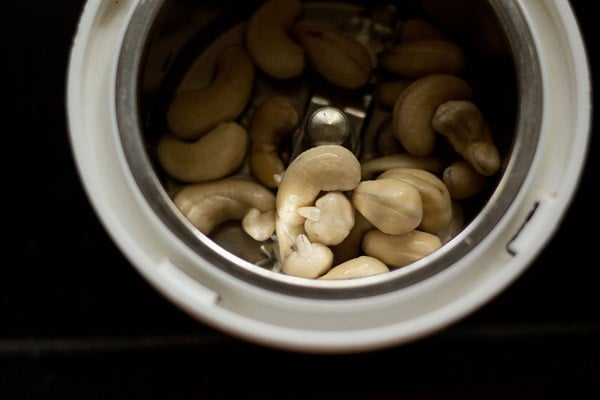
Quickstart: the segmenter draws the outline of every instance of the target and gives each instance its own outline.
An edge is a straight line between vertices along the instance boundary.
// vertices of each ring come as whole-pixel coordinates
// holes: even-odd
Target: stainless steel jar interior
[[[139,3],[128,25],[118,63],[116,107],[120,138],[131,172],[145,199],[166,227],[203,259],[209,260],[213,266],[257,286],[284,293],[316,298],[355,298],[396,290],[428,277],[450,266],[467,253],[489,234],[501,219],[520,189],[533,159],[540,133],[542,109],[542,94],[538,58],[528,26],[517,1],[491,0],[485,3],[479,18],[478,35],[453,30],[458,43],[468,48],[473,57],[467,71],[476,92],[483,95],[477,100],[490,118],[490,123],[501,139],[497,144],[504,155],[502,170],[482,200],[470,206],[469,222],[461,232],[436,252],[408,266],[380,276],[352,281],[316,282],[287,276],[267,270],[236,255],[223,256],[229,246],[245,246],[238,241],[227,242],[226,227],[217,242],[201,234],[181,215],[171,201],[169,184],[158,169],[152,151],[152,146],[164,129],[163,114],[170,93],[193,62],[196,55],[226,32],[243,23],[259,2],[235,1],[147,0]],[[419,15],[430,1],[376,3],[372,2],[325,3],[341,9],[369,8],[380,13],[387,8],[393,10],[400,19]],[[258,249],[251,247],[235,250],[256,253]],[[319,2],[307,2],[318,8]]]

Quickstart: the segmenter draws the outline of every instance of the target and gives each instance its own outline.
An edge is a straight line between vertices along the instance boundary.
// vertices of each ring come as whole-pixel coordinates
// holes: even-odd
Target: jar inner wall
[[[157,153],[158,144],[169,129],[166,114],[174,95],[182,91],[200,89],[209,85],[214,77],[215,62],[220,51],[233,43],[244,45],[244,35],[249,17],[262,3],[257,1],[199,2],[187,0],[155,0],[141,3],[131,19],[119,61],[117,111],[119,130],[126,157],[134,177],[148,203],[168,229],[202,257],[215,260],[214,266],[254,284],[277,291],[311,297],[358,297],[400,289],[447,268],[480,242],[500,220],[520,188],[533,157],[538,140],[541,115],[541,89],[537,59],[531,35],[519,8],[514,2],[496,1],[483,2],[418,0],[406,2],[331,2],[305,1],[300,19],[344,31],[365,44],[374,64],[378,65],[381,53],[402,41],[402,34],[408,35],[409,20],[427,21],[440,33],[443,40],[456,44],[463,50],[466,62],[457,75],[472,87],[471,103],[476,104],[489,127],[500,158],[499,170],[487,178],[477,195],[453,201],[453,213],[461,216],[454,228],[440,235],[441,248],[407,265],[373,277],[336,281],[298,278],[281,273],[273,240],[256,241],[245,233],[238,218],[221,223],[207,235],[200,232],[173,202],[174,195],[187,184],[165,172]],[[339,142],[353,152],[361,163],[384,155],[385,146],[378,146],[382,127],[391,119],[392,107],[380,104],[376,89],[379,82],[401,79],[416,80],[378,69],[369,83],[359,89],[348,91],[330,87],[309,65],[300,77],[287,80],[274,80],[257,69],[251,100],[235,121],[245,127],[249,126],[253,113],[261,101],[276,93],[291,100],[299,112],[298,128],[279,143],[277,150],[286,166],[301,152],[318,144],[308,140],[302,122],[324,106],[335,106],[345,111],[349,133]],[[445,167],[458,158],[447,140],[437,134],[435,154]],[[246,158],[229,176],[253,177]],[[443,169],[435,173],[442,180]]]

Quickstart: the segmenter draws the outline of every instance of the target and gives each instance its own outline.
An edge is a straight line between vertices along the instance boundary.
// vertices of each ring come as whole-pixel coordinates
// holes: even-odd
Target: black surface
[[[30,1],[2,0],[0,10],[4,20],[1,37],[4,73],[5,99],[3,160],[5,171],[3,232],[5,253],[0,280],[0,399],[27,398],[72,398],[83,399],[126,398],[213,398],[237,392],[239,398],[336,398],[550,398],[559,397],[580,398],[585,390],[590,398],[600,395],[600,337],[598,237],[596,229],[600,224],[597,195],[598,141],[592,136],[590,154],[582,182],[565,219],[554,238],[521,278],[476,313],[438,334],[411,344],[364,354],[337,356],[318,356],[274,350],[239,341],[195,321],[164,299],[131,267],[108,237],[84,194],[69,147],[64,100],[68,54],[83,1]],[[572,1],[587,44],[593,75],[598,68],[597,17],[591,10],[594,2]],[[599,130],[595,114],[592,131]]]

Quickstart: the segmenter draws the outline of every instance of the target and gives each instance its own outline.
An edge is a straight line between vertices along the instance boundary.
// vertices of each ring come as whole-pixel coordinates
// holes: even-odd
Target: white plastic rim
[[[555,233],[576,191],[587,154],[591,114],[589,65],[576,20],[567,2],[560,0],[539,2],[519,1],[514,2],[526,19],[539,57],[543,98],[543,111],[538,149],[522,188],[499,223],[489,235],[456,263],[431,277],[397,291],[353,299],[316,299],[270,291],[234,277],[211,265],[220,257],[231,257],[215,245],[214,259],[200,257],[165,227],[141,194],[128,167],[120,141],[115,108],[117,61],[128,23],[138,2],[132,0],[116,2],[89,0],[85,6],[73,44],[68,72],[67,104],[70,139],[78,171],[89,199],[105,228],[120,250],[147,281],[168,299],[201,322],[240,339],[275,348],[312,353],[348,353],[375,350],[403,344],[434,334],[470,314],[492,299],[514,281],[533,261]]]

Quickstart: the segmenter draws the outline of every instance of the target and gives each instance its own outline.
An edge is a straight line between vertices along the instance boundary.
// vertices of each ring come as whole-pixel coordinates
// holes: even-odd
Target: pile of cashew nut
[[[169,177],[181,183],[181,188],[173,196],[174,203],[196,228],[207,235],[225,221],[240,221],[244,231],[257,242],[275,239],[280,273],[311,279],[355,279],[384,273],[410,264],[436,251],[463,228],[460,202],[481,193],[489,177],[497,174],[501,166],[501,158],[484,115],[473,101],[473,88],[460,76],[468,60],[460,46],[444,38],[443,32],[427,21],[420,19],[406,20],[396,42],[379,52],[375,61],[365,45],[344,32],[299,21],[304,8],[301,0],[265,0],[247,21],[243,43],[223,49],[216,60],[213,79],[206,87],[177,93],[171,101],[166,114],[168,132],[159,141],[156,150],[158,164]],[[255,108],[247,125],[239,121],[251,98],[258,73],[277,81],[292,79],[304,74],[309,68],[331,84],[348,91],[372,85],[375,102],[390,113],[389,121],[381,126],[376,145],[379,154],[363,159],[341,145],[325,143],[305,150],[287,164],[281,154],[281,144],[298,128],[301,118],[293,104],[283,96],[272,95]],[[245,162],[249,166],[247,174],[238,173]],[[446,149],[446,159],[439,156],[439,147]]]

